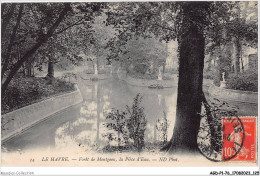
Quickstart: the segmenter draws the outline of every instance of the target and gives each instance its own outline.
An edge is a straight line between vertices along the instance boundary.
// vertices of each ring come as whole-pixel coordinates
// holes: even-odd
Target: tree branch
[[[61,33],[74,26],[79,25],[84,23],[80,21],[84,20],[83,19],[82,17],[81,19],[74,23],[64,28],[59,31],[57,31],[57,32],[53,34],[53,36]],[[80,22],[81,22],[81,23],[80,24]]]
[[[70,4],[68,3],[64,3],[64,7],[58,18],[52,26],[51,26],[46,35],[45,35],[29,50],[28,50],[22,58],[14,64],[14,66],[10,72],[8,76],[2,85],[2,98],[8,86],[11,81],[18,71],[25,61],[29,59],[38,49],[44,43],[50,38],[56,29],[64,18],[65,18],[66,13],[71,10]]]
[[[171,28],[163,26],[157,23],[153,23],[156,25],[162,28],[163,29],[169,30],[175,32],[175,30]]]

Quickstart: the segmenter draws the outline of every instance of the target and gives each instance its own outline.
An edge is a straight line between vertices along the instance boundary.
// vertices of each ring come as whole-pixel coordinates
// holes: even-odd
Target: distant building
[[[248,69],[255,68],[257,68],[258,62],[257,54],[250,54],[248,57],[249,60],[248,65]]]
[[[258,60],[257,49],[256,49],[249,47],[244,47],[242,50],[243,54],[242,55],[242,59],[240,59],[244,62],[242,64],[240,61],[240,67],[241,69],[243,64],[244,70],[247,70],[253,68],[257,68],[258,62]]]

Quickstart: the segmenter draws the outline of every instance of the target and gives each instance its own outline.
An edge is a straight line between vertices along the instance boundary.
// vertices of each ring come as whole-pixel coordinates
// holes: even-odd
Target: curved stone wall
[[[1,130],[1,136],[2,136],[1,140],[4,141],[15,135],[20,133],[25,130],[33,126],[46,119],[51,115],[71,106],[81,103],[83,100],[79,89],[77,85],[75,85],[76,90],[72,92],[61,95],[55,96],[37,103],[32,104],[16,110],[3,115],[2,116],[2,124],[3,128]]]
[[[218,87],[213,84],[213,80],[208,79],[204,79],[203,82],[203,91],[208,92],[211,98],[217,98],[221,100],[228,101],[233,101],[241,103],[256,104],[258,103],[258,94],[257,92],[243,91],[227,89]],[[149,80],[133,78],[125,74],[120,74],[118,76],[120,80],[124,80],[125,81],[129,84],[135,86],[143,87],[147,87],[151,85],[157,84],[161,85],[165,88],[175,87],[178,86],[178,78],[171,80]]]

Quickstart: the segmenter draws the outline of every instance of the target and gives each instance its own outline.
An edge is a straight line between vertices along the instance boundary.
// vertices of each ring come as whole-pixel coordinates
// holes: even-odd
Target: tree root
[[[172,139],[164,145],[160,150],[162,152],[174,153],[180,150],[181,151],[185,151],[185,149],[182,149],[176,148],[176,146],[172,140]],[[205,96],[203,92],[202,91],[201,99],[201,103],[205,106],[206,112],[206,113],[208,117],[209,125],[210,123],[211,125],[214,117],[214,116],[211,112],[211,108],[208,102],[207,101]],[[210,127],[211,129],[211,133],[213,133],[214,127],[213,129],[212,125]],[[190,151],[189,149],[188,151]]]
[[[172,141],[170,141],[166,143],[160,150],[162,152],[168,152],[171,147],[172,143]]]

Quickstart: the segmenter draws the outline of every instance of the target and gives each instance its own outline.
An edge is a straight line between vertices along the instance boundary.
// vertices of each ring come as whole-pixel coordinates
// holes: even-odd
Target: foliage
[[[241,55],[243,52],[243,46],[253,48],[257,48],[257,17],[257,2],[233,2],[215,2],[213,8],[213,13],[211,13],[211,23],[208,27],[206,38],[207,45],[206,49],[206,53],[210,53],[215,55],[214,59],[218,62],[216,73],[215,82],[218,85],[221,78],[221,73],[225,72],[227,77],[230,72],[234,70],[236,74],[240,72],[240,62],[244,62],[241,59]],[[233,63],[233,69],[230,67]],[[242,69],[243,72],[243,66]]]
[[[223,127],[222,122],[223,118],[232,117],[236,117],[238,116],[237,112],[237,108],[235,107],[230,106],[227,102],[218,100],[214,98],[214,100],[210,102],[207,101],[204,96],[203,101],[203,110],[200,114],[202,120],[200,121],[203,121],[200,126],[198,137],[198,147],[203,153],[208,152],[206,155],[209,156],[214,157],[215,160],[218,156],[221,160],[222,158],[222,150],[223,144],[222,135]]]
[[[55,3],[44,4],[42,3],[34,5],[30,3],[26,4],[20,4],[20,7],[23,7],[22,12],[17,18],[11,14],[14,18],[12,18],[8,21],[3,20],[2,23],[8,30],[6,31],[11,31],[16,27],[12,25],[12,22],[16,20],[16,24],[20,27],[17,30],[10,33],[5,32],[4,38],[2,38],[2,63],[3,67],[1,75],[2,79],[6,78],[2,84],[2,93],[4,93],[8,85],[12,79],[25,62],[30,60],[34,54],[40,46],[46,42],[53,34],[65,16],[71,9],[69,4],[53,4]],[[8,17],[8,8],[6,8],[2,14],[2,18],[6,14]],[[17,50],[12,48],[16,48],[17,46]],[[12,52],[7,52],[11,50]],[[12,57],[12,60],[9,59]],[[6,77],[3,76],[6,75]]]
[[[123,67],[126,67],[137,62],[137,63],[142,64],[149,66],[151,61],[158,60],[158,64],[155,64],[154,68],[161,66],[160,59],[164,62],[166,57],[165,44],[162,43],[162,41],[169,41],[175,35],[172,30],[173,30],[172,20],[161,15],[165,12],[166,7],[170,9],[174,3],[170,3],[166,2],[165,3],[151,2],[123,2],[115,3],[111,3],[108,5],[109,9],[107,12],[107,24],[113,25],[118,32],[117,37],[112,39],[108,44],[108,47],[110,47],[111,53],[108,59],[110,60],[114,59],[116,60],[120,60],[124,63]],[[170,10],[166,13],[171,13]],[[167,26],[171,24],[171,27]],[[164,25],[166,26],[164,29]]]
[[[168,136],[167,132],[168,134],[169,120],[168,121],[166,113],[164,110],[163,112],[163,118],[157,120],[156,128],[159,132],[159,133],[161,139],[159,140],[163,141],[164,145],[168,140]]]
[[[246,91],[250,91],[257,92],[258,90],[258,75],[256,67],[255,69],[249,69],[243,72],[244,73],[234,74],[230,75],[228,79],[227,80],[227,87],[228,89],[232,89]]]
[[[85,39],[84,36],[80,39],[79,39],[82,46],[83,46],[84,50],[81,51],[81,54],[85,56],[85,57],[93,62],[97,63],[98,71],[99,72],[100,71],[99,66],[102,65],[100,64],[105,65],[107,61],[106,59],[110,53],[110,49],[106,47],[108,42],[113,38],[116,37],[117,33],[114,28],[110,25],[106,25],[105,22],[107,17],[105,13],[101,13],[101,15],[96,17],[92,24],[90,25],[91,29],[89,35]]]
[[[72,81],[71,80],[71,78],[77,79],[78,75],[74,73],[70,72],[66,72],[68,73],[64,73],[60,78],[61,79],[65,81],[66,81],[67,77],[68,78],[68,82]]]
[[[1,106],[2,104],[1,112],[2,114],[22,107],[39,101],[45,98],[56,95],[66,92],[69,92],[74,90],[74,85],[71,83],[69,83],[59,79],[55,79],[52,84],[48,84],[48,81],[43,78],[39,78],[29,77],[26,78],[22,77],[16,77],[14,81],[11,82],[9,87],[7,90],[7,95],[9,96],[2,97],[2,101]]]
[[[4,4],[2,10],[2,26],[4,26],[1,43],[2,49],[2,71],[1,75],[2,79],[2,94],[6,91],[7,87],[13,78],[26,62],[38,62],[35,64],[41,68],[41,64],[48,59],[57,59],[66,57],[77,62],[79,49],[77,41],[79,35],[74,35],[77,34],[89,35],[90,31],[88,29],[95,16],[99,15],[103,8],[105,7],[106,3],[29,3],[13,4]],[[19,10],[19,16],[17,14]]]
[[[118,143],[118,147],[120,147],[122,145],[126,145],[130,142],[128,142],[129,136],[127,126],[127,120],[126,114],[125,112],[121,112],[118,110],[112,109],[111,112],[110,112],[106,115],[106,119],[112,121],[111,123],[107,123],[106,126],[109,130],[113,130],[117,132],[117,136],[115,138],[113,133],[110,133],[106,134],[106,136],[110,143],[112,141],[117,141]]]
[[[203,76],[204,79],[209,79],[213,80],[214,78],[214,73],[211,69],[210,71],[204,71]]]
[[[116,137],[114,133],[108,133],[104,136],[108,139],[109,142],[116,141],[117,141],[118,145],[118,150],[121,150],[123,148],[132,148],[131,145],[135,148],[140,152],[143,148],[145,144],[144,143],[144,134],[146,129],[146,125],[147,123],[145,118],[144,109],[140,104],[142,100],[142,97],[138,94],[137,94],[131,107],[127,106],[126,105],[126,110],[121,112],[121,111],[115,109],[111,109],[113,110],[107,114],[106,118],[107,120],[111,120],[111,122],[107,123],[106,126],[109,130],[113,130],[117,133]]]
[[[101,58],[100,54],[107,56],[108,60],[114,59],[122,61],[122,66],[126,68],[132,65],[137,73],[145,74],[152,64],[156,68],[148,75],[152,78],[164,61],[164,48],[162,42],[177,39],[179,44],[179,60],[187,59],[180,69],[181,80],[186,77],[190,78],[197,75],[189,75],[199,62],[194,62],[194,67],[188,65],[189,61],[187,55],[194,51],[190,56],[202,55],[200,61],[204,59],[204,37],[206,37],[207,52],[214,53],[220,59],[215,73],[216,77],[215,81],[219,83],[220,75],[224,71],[231,80],[229,86],[234,86],[232,80],[241,81],[240,88],[258,89],[250,83],[257,79],[256,75],[246,77],[247,73],[236,78],[229,74],[231,64],[229,54],[224,52],[223,48],[227,48],[228,44],[235,38],[238,51],[242,44],[255,48],[257,47],[257,2],[253,2],[246,6],[247,2],[217,2],[128,2],[100,3],[20,3],[4,3],[2,7],[1,39],[2,61],[2,93],[9,92],[5,95],[14,94],[19,97],[20,88],[13,88],[7,89],[9,83],[14,84],[12,80],[20,69],[28,62],[33,62],[41,70],[42,64],[51,61],[58,62],[62,59],[68,59],[74,64],[78,64],[85,59],[80,55],[82,50],[87,58]],[[124,112],[129,116],[136,111],[142,114],[142,108],[133,107]],[[142,144],[142,139],[139,140],[133,134],[131,137],[138,149]],[[38,97],[38,89],[45,86],[34,86],[32,94]],[[193,91],[193,89],[180,89],[178,95],[183,95],[189,91]],[[107,16],[98,23],[98,17],[104,11]],[[123,113],[115,111],[114,119],[121,117]],[[136,131],[141,139],[142,138],[143,128]],[[140,116],[141,120],[141,127],[145,126],[144,117]],[[197,39],[196,34],[201,34]],[[200,37],[200,42],[195,41]],[[102,22],[106,19],[106,24]],[[110,33],[106,32],[110,28]]]
[[[128,41],[127,42],[125,46],[126,51],[123,55],[122,58],[122,62],[124,62],[125,66],[130,65],[128,64],[133,64],[134,68],[133,67],[134,71],[145,74],[145,73],[151,66],[151,72],[155,72],[155,70],[154,69],[159,67],[165,64],[166,58],[166,45],[159,41],[158,39],[154,38],[146,38],[138,37],[140,38],[135,38]]]
[[[107,60],[119,60],[121,64],[121,67],[130,72],[135,72],[140,73],[144,75],[147,71],[151,74],[157,75],[158,67],[165,65],[166,59],[166,44],[162,42],[153,35],[149,37],[134,37],[132,32],[129,34],[130,38],[129,39],[121,38],[127,34],[123,33],[118,35],[118,37],[110,40],[107,47],[111,50]]]
[[[209,79],[213,80],[213,83],[214,85],[219,87],[220,86],[220,82],[221,80],[222,82],[220,73],[216,68],[212,68],[212,70],[209,70],[205,71],[204,69],[203,78],[205,79]]]
[[[138,93],[134,99],[134,101],[132,107],[126,106],[126,111],[129,116],[129,119],[127,125],[129,132],[129,138],[133,140],[134,142],[134,146],[139,150],[137,151],[141,151],[144,146],[144,133],[146,129],[147,120],[145,119],[144,108],[140,106],[141,100],[142,102],[142,97]]]
[[[224,45],[231,41],[233,37],[239,38],[243,45],[249,45],[254,48],[256,47],[257,43],[257,20],[255,19],[257,16],[257,2],[233,2],[217,2],[213,3],[211,16],[210,20],[211,22],[208,28],[207,33],[207,40],[208,44],[207,51],[212,52],[221,45]]]

